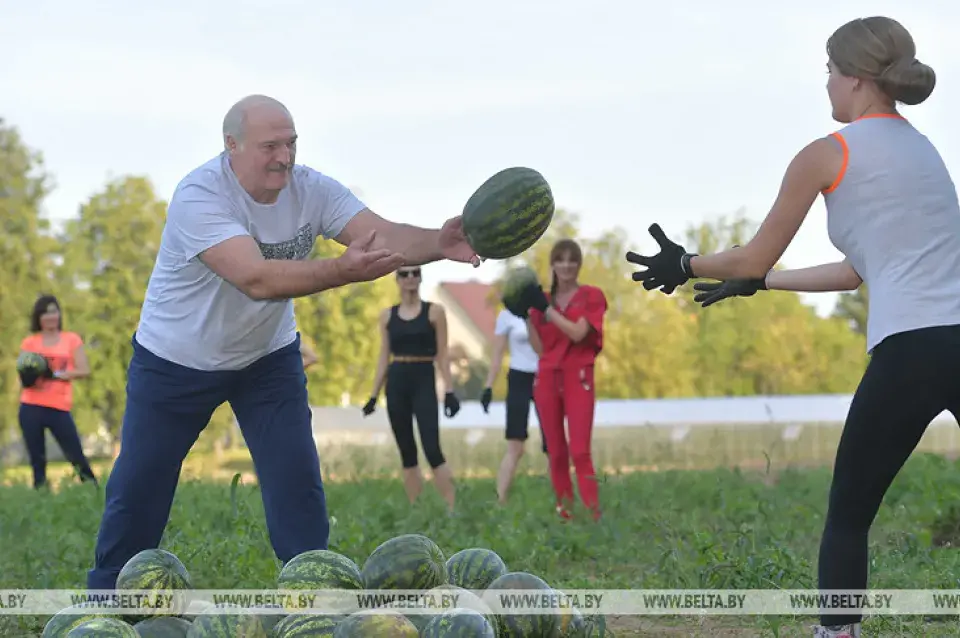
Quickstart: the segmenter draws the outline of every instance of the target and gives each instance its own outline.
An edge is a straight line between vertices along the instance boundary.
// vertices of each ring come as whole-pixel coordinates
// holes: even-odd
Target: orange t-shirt
[[[74,351],[84,343],[79,335],[73,332],[61,331],[59,341],[51,346],[44,345],[42,334],[34,334],[25,338],[21,343],[21,350],[40,354],[47,359],[52,371],[72,371],[75,367]],[[72,405],[72,383],[67,380],[40,378],[33,387],[21,389],[20,403],[47,407],[70,412]]]

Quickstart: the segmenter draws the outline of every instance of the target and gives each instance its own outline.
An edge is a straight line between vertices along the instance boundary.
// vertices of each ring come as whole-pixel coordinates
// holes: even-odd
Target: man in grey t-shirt
[[[477,265],[481,262],[464,237],[459,215],[435,231],[391,222],[376,215],[337,180],[295,162],[297,135],[291,115],[282,104],[266,96],[248,96],[232,107],[224,119],[224,152],[189,173],[175,189],[133,342],[134,353],[129,366],[121,449],[106,486],[106,504],[97,541],[94,567],[88,574],[89,589],[114,589],[120,568],[137,552],[158,546],[167,523],[183,460],[218,406],[228,401],[235,414],[257,470],[271,543],[279,559],[285,562],[306,550],[327,548],[329,527],[292,299],[332,288],[380,278],[405,265],[417,265],[445,259]],[[347,246],[339,258],[316,260],[308,259],[318,235]]]

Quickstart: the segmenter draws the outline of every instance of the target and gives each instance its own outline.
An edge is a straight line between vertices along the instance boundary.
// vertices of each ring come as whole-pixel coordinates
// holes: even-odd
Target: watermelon
[[[520,303],[520,295],[527,286],[531,285],[539,285],[537,274],[533,269],[527,266],[521,266],[510,269],[503,278],[501,296],[501,300],[505,307],[512,313],[517,314],[517,308]]]
[[[140,638],[136,629],[129,624],[117,618],[101,617],[86,620],[75,626],[66,634],[64,638]]]
[[[38,353],[32,352],[21,352],[17,360],[17,372],[24,372],[29,371],[37,373],[41,373],[47,370],[49,365],[47,359]]]
[[[615,634],[612,629],[607,626],[605,616],[601,615],[589,615],[584,618],[584,629],[583,638],[615,638]]]
[[[497,578],[508,572],[507,566],[500,556],[491,550],[483,548],[471,548],[459,551],[452,555],[446,562],[447,579],[450,584],[469,590],[484,590]]]
[[[421,590],[429,589],[446,583],[446,571],[445,558],[441,549],[428,537],[418,534],[406,534],[389,539],[376,548],[366,560],[361,571],[366,590],[380,589]]]
[[[420,638],[498,638],[493,625],[482,614],[470,609],[454,608],[433,617],[420,634]]]
[[[378,638],[382,637],[399,638],[419,638],[419,632],[416,626],[399,612],[378,609],[376,610],[366,610],[352,614],[339,622],[333,634],[333,638]]]
[[[560,621],[559,610],[555,613],[544,612],[530,615],[504,613],[496,616],[498,638],[554,638],[559,629]],[[542,579],[532,574],[524,572],[509,572],[495,579],[484,594],[484,599],[496,597],[496,590],[534,590],[552,594],[554,590]],[[494,609],[498,607],[506,610],[506,605],[490,605]]]
[[[279,590],[321,590],[325,589],[360,590],[364,588],[363,576],[359,567],[353,560],[336,552],[328,550],[309,550],[296,556],[285,564],[279,573],[277,586]],[[332,610],[335,612],[348,613],[356,608],[352,604],[348,608]],[[291,607],[290,611],[297,611]]]
[[[428,613],[412,613],[408,611],[412,607],[420,608],[422,606],[417,606],[409,602],[397,603],[399,602],[393,602],[378,608],[387,610],[396,611],[404,615],[406,619],[412,623],[416,627],[418,631],[422,632],[427,623],[432,619],[433,615]]]
[[[332,638],[336,627],[344,616],[329,616],[314,614],[291,614],[279,622],[273,629],[272,638]]]
[[[445,584],[424,592],[425,597],[433,594],[439,596],[445,594],[456,597],[450,604],[445,604],[442,598],[434,598],[432,604],[437,605],[443,605],[447,608],[462,609],[466,609],[477,612],[485,616],[492,625],[496,626],[496,617],[488,603],[471,591],[455,585]],[[434,616],[427,616],[428,620]]]
[[[586,638],[587,626],[584,617],[576,607],[570,606],[568,607],[562,607],[559,611],[559,618],[557,638]],[[562,595],[562,592],[555,590],[555,592]]]
[[[87,620],[114,616],[100,612],[85,611],[88,607],[96,607],[95,603],[90,603],[82,603],[67,607],[53,615],[46,623],[42,632],[41,638],[63,638],[71,628]]]
[[[182,615],[187,609],[187,598],[185,590],[193,588],[191,578],[182,562],[171,552],[161,549],[147,549],[137,553],[126,562],[117,577],[116,590],[148,590],[159,595],[173,596],[170,602],[172,610],[160,610],[144,608],[144,613],[137,618],[159,615]]]
[[[500,171],[483,183],[468,200],[463,210],[462,221],[463,232],[469,244],[479,256],[488,259],[504,259],[518,255],[532,246],[544,233],[552,221],[555,209],[555,203],[550,186],[540,173],[530,168],[515,167]]]
[[[187,638],[270,638],[272,631],[268,628],[269,622],[267,616],[256,614],[234,613],[220,613],[216,609],[243,609],[238,605],[227,603],[221,603],[209,607],[194,620],[187,634]]]
[[[147,619],[139,622],[133,626],[141,638],[185,638],[190,628],[191,623],[185,619],[169,616],[163,616]]]

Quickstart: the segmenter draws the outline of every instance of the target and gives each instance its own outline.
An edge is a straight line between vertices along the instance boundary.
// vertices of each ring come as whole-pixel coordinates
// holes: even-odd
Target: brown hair
[[[890,18],[877,16],[850,21],[835,31],[827,41],[827,54],[839,72],[845,76],[871,80],[891,101],[911,105],[920,104],[930,96],[936,84],[936,75],[932,68],[916,59],[916,46],[910,33],[898,22]]]
[[[564,256],[568,256],[577,264],[582,265],[582,252],[581,248],[577,242],[571,239],[561,239],[555,243],[551,250],[550,257],[550,261],[551,267],[557,261]],[[556,294],[558,286],[558,281],[555,272],[552,271],[552,280],[550,292],[551,304],[556,308]]]

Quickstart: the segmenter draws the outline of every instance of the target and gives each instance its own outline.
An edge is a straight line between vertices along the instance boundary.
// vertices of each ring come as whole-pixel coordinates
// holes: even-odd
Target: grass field
[[[451,462],[460,475],[458,516],[446,517],[441,501],[429,485],[420,503],[410,508],[393,473],[398,462],[392,447],[335,446],[321,450],[331,516],[335,517],[330,547],[360,562],[381,542],[400,533],[422,532],[435,540],[448,555],[464,547],[483,546],[496,550],[512,568],[536,573],[557,588],[815,588],[816,558],[830,476],[827,467],[790,468],[769,442],[740,459],[748,469],[637,471],[629,451],[642,458],[651,438],[631,441],[608,431],[598,439],[598,456],[605,469],[600,491],[606,517],[598,525],[582,519],[562,525],[553,517],[551,492],[541,454],[529,454],[508,506],[497,508],[492,473],[499,459],[500,441],[470,444],[457,435],[444,438]],[[182,558],[200,589],[273,587],[279,569],[266,534],[261,505],[249,458],[243,452],[216,459],[198,452],[190,455],[162,546]],[[5,468],[0,500],[0,589],[83,587],[103,504],[100,492],[72,483],[61,465],[50,469],[51,479],[64,478],[50,493],[36,492],[27,485],[28,467]],[[960,466],[942,457],[926,454],[912,458],[888,495],[871,536],[871,588],[957,588],[960,556],[954,548],[960,519],[953,509],[960,501]],[[618,636],[809,636],[814,618],[689,618],[621,617],[609,619]],[[865,636],[960,636],[960,624],[902,617],[868,620]],[[0,616],[0,636],[39,636],[45,618]],[[239,473],[243,478],[237,490],[231,490],[230,478]],[[812,453],[800,460],[813,467],[820,458]],[[535,438],[527,445],[532,453],[540,442]]]

